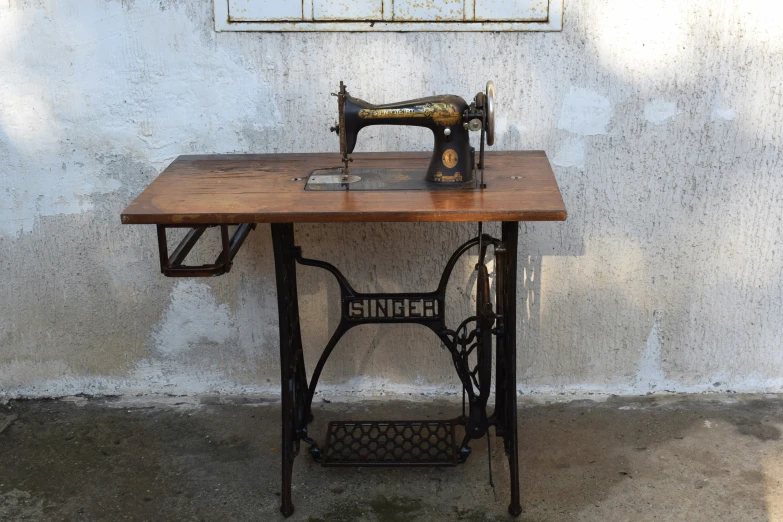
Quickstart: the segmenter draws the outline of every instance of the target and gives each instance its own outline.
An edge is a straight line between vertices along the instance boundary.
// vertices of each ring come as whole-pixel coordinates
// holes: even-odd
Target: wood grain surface
[[[566,219],[566,209],[548,159],[543,151],[490,152],[486,156],[485,182],[488,187],[482,190],[352,191],[304,191],[306,180],[314,169],[340,166],[340,156],[336,153],[180,156],[168,167],[122,212],[121,219],[124,224],[154,224],[177,225],[288,222],[300,223],[329,222],[360,222],[561,221]],[[352,167],[427,168],[431,153],[354,153]]]

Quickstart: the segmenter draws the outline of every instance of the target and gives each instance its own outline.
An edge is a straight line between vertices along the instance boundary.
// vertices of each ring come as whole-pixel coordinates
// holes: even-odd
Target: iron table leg
[[[286,517],[290,516],[294,511],[291,495],[293,463],[298,451],[299,441],[297,430],[299,411],[302,405],[297,405],[297,392],[300,388],[304,370],[303,360],[301,352],[301,335],[299,325],[298,298],[296,284],[296,269],[293,251],[294,243],[294,229],[291,223],[271,224],[277,286],[280,342],[282,426],[282,471],[281,512]]]
[[[313,443],[307,436],[307,424],[310,420],[309,405],[314,390],[309,391],[304,364],[299,317],[296,277],[297,250],[295,246],[293,223],[271,224],[277,286],[280,342],[282,423],[282,514],[288,518],[294,511],[291,495],[293,463],[302,440]],[[497,258],[496,287],[498,291],[497,310],[499,321],[496,340],[496,408],[493,416],[497,434],[504,438],[504,449],[509,460],[511,499],[508,511],[514,518],[521,513],[519,486],[516,386],[516,303],[518,222],[502,222],[502,241],[495,240]],[[328,269],[338,278],[345,302],[347,296],[352,298],[383,299],[397,297],[434,300],[440,299],[437,313],[431,317],[413,316],[398,317],[399,321],[424,323],[437,332],[444,329],[442,295],[455,260],[471,246],[478,243],[478,238],[460,247],[449,262],[437,292],[418,294],[356,294],[337,269],[327,263],[299,258],[300,263]],[[352,315],[347,304],[343,303],[344,321],[363,322],[382,322],[377,318]],[[316,368],[310,388],[314,388],[322,366],[331,351],[328,347]],[[335,333],[332,346],[348,327],[343,327]],[[384,314],[384,322],[390,322]]]
[[[518,516],[522,511],[520,500],[519,480],[516,386],[516,306],[517,271],[518,222],[502,222],[502,242],[504,250],[504,260],[502,269],[504,321],[502,333],[503,368],[503,399],[501,403],[503,408],[504,440],[504,447],[509,460],[511,499],[508,511],[514,517]]]

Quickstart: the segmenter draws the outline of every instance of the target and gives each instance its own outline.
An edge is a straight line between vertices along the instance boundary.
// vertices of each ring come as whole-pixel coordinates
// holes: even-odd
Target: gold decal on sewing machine
[[[438,171],[435,176],[434,180],[435,182],[450,183],[456,183],[464,181],[460,172],[455,172],[455,174],[450,176],[444,176],[442,172]]]
[[[458,161],[458,154],[452,149],[448,149],[443,153],[442,160],[445,167],[449,169],[455,167]]]
[[[452,103],[432,102],[403,108],[361,109],[358,114],[360,118],[367,119],[419,118],[426,118],[431,119],[440,125],[451,126],[459,123],[461,119],[461,115],[456,106]]]
[[[423,318],[434,318],[439,317],[437,298],[355,298],[347,301],[347,315],[352,320],[405,320]]]

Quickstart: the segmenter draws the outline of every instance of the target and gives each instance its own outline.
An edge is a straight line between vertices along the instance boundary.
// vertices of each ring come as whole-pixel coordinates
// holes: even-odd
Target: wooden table
[[[124,224],[157,224],[162,273],[174,277],[216,276],[230,271],[233,258],[257,223],[271,223],[277,284],[280,342],[282,422],[282,514],[293,514],[291,487],[293,463],[301,442],[309,443],[311,456],[326,466],[457,465],[470,455],[470,442],[484,436],[492,425],[503,440],[510,467],[510,515],[520,515],[516,393],[516,301],[518,221],[564,221],[567,212],[549,163],[543,151],[524,152],[491,152],[486,155],[485,189],[461,190],[321,191],[303,190],[312,170],[340,165],[339,154],[220,155],[179,157],[124,210],[121,217]],[[463,389],[463,415],[455,419],[434,421],[330,422],[327,443],[323,450],[307,435],[307,425],[312,421],[311,406],[321,371],[340,338],[353,326],[372,324],[416,323],[429,327],[449,350]],[[428,292],[358,293],[333,264],[305,258],[294,240],[294,223],[353,222],[480,222],[502,221],[500,240],[482,233],[457,248],[447,263],[437,289]],[[342,318],[308,380],[303,358],[296,278],[296,263],[323,268],[334,275],[340,287]],[[446,285],[458,258],[474,247],[479,249],[476,315],[449,329],[445,322]],[[382,167],[426,170],[430,153],[354,153],[353,169]],[[208,227],[219,227],[223,246],[214,264],[195,266],[184,265],[187,255]],[[185,226],[191,229],[173,253],[167,252],[166,229]],[[484,258],[490,245],[495,251],[495,297],[493,306]],[[495,407],[491,415],[486,410],[491,387],[494,339]],[[229,225],[237,228],[229,236]]]

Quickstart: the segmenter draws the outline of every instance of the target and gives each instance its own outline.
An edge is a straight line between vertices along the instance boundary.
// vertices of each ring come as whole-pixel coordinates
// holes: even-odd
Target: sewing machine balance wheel
[[[490,146],[494,145],[495,109],[495,87],[493,81],[488,81],[486,87],[486,143]]]

